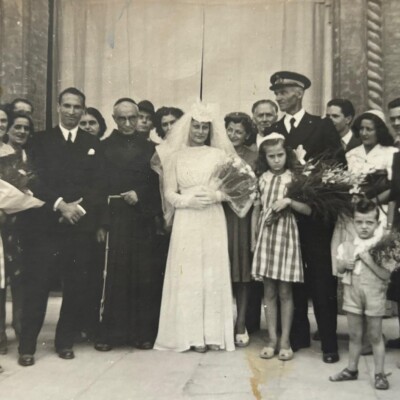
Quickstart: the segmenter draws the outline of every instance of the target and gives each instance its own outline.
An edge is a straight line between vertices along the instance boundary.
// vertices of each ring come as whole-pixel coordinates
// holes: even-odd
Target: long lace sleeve
[[[186,208],[191,206],[190,202],[193,196],[189,195],[184,195],[179,193],[179,189],[177,179],[177,154],[175,153],[168,158],[165,163],[165,167],[163,172],[164,192],[164,218],[168,227],[172,224],[175,208]]]

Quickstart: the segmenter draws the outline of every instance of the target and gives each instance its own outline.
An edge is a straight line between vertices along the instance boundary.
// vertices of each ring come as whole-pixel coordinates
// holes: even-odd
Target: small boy
[[[358,379],[358,364],[362,349],[362,342],[364,326],[373,350],[375,369],[375,389],[388,390],[389,384],[384,369],[385,347],[382,334],[382,318],[385,314],[386,293],[390,272],[374,263],[368,251],[380,238],[376,232],[379,225],[379,209],[374,203],[368,200],[362,200],[355,204],[353,219],[357,237],[351,242],[344,242],[339,246],[337,257],[338,272],[343,273],[344,293],[343,308],[347,313],[348,326],[350,339],[349,344],[349,356],[348,367],[337,374],[330,377],[330,381],[335,382],[354,380]],[[366,325],[362,323],[365,318]]]

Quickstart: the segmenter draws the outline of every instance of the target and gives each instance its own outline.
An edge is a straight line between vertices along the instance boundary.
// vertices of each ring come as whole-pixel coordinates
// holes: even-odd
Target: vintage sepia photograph
[[[400,15],[400,0],[0,0],[0,399],[5,400],[354,400],[397,399],[400,395]]]

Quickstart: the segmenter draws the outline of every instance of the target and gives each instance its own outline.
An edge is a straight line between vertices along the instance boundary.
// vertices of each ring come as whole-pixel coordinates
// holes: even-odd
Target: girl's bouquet
[[[400,263],[400,232],[396,231],[383,236],[369,251],[369,253],[376,265],[385,269],[391,272],[395,269],[399,267]]]
[[[257,181],[256,176],[249,165],[238,156],[229,156],[225,162],[217,166],[211,177],[210,186],[214,189],[223,192],[229,205],[236,214],[241,218],[245,216],[253,204],[255,197],[256,199]]]
[[[287,197],[308,204],[312,209],[315,216],[322,218],[325,222],[334,221],[340,216],[351,216],[353,209],[351,199],[353,193],[359,193],[360,189],[360,185],[364,182],[364,176],[352,174],[341,165],[337,163],[334,164],[320,160],[316,163],[309,162],[305,164],[303,171],[299,174],[294,174],[292,182],[288,186],[287,193]]]
[[[353,208],[352,205],[352,195],[361,192],[360,187],[364,181],[365,177],[361,175],[352,174],[341,165],[321,158],[317,161],[310,160],[304,164],[301,168],[297,168],[293,175],[291,183],[287,187],[286,197],[309,205],[313,211],[314,216],[321,219],[327,223],[334,221],[340,216],[351,216]],[[286,209],[270,217],[272,224],[284,212],[290,212]]]

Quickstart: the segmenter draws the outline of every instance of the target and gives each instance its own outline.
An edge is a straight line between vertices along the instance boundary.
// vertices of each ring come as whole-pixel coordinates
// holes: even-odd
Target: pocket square
[[[92,148],[90,148],[87,154],[90,155],[94,155],[95,154],[95,150]]]

